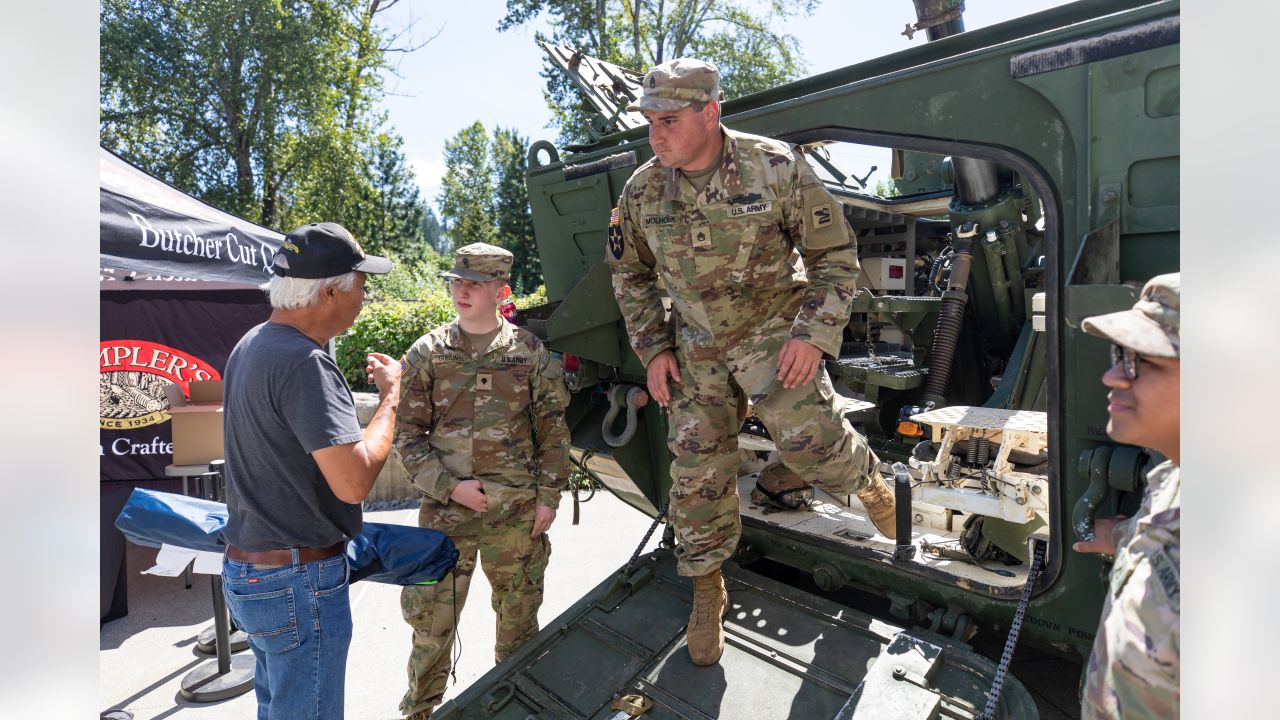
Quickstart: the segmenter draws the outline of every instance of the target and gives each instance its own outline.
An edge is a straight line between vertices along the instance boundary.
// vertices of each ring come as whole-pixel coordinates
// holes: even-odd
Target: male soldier
[[[289,233],[273,260],[269,292],[272,311],[268,321],[248,331],[232,351],[225,370],[225,433],[228,521],[223,533],[227,546],[222,574],[224,594],[233,619],[247,634],[256,661],[255,684],[259,718],[342,718],[347,653],[352,631],[345,544],[362,532],[361,507],[390,452],[400,385],[400,364],[386,355],[370,353],[366,372],[379,391],[378,407],[362,432],[348,385],[325,345],[351,326],[363,307],[365,274],[391,271],[389,260],[364,254],[348,231],[335,223],[309,224]]]
[[[822,363],[823,355],[837,358],[859,268],[855,244],[837,203],[803,159],[784,143],[728,130],[720,124],[720,90],[715,66],[684,57],[653,67],[644,78],[643,97],[626,109],[642,111],[649,122],[649,140],[656,157],[639,167],[628,181],[610,223],[606,258],[611,265],[615,295],[627,325],[631,344],[647,368],[647,384],[652,397],[671,412],[668,441],[673,456],[671,506],[679,574],[694,577],[694,602],[686,638],[694,664],[714,665],[723,651],[722,617],[728,603],[719,566],[734,552],[741,530],[737,489],[739,397],[744,394],[775,439],[782,462],[793,472],[835,495],[857,493],[877,528],[893,538],[894,499],[877,474],[878,459],[847,422]],[[672,300],[672,323],[665,322],[658,285],[660,278]]]
[[[1098,518],[1095,523],[1096,540],[1074,544],[1077,551],[1115,555],[1108,592],[1088,667],[1082,701],[1084,719],[1178,718],[1180,711],[1180,478],[1179,459],[1180,437],[1180,276],[1176,273],[1151,278],[1133,309],[1084,319],[1084,331],[1111,341],[1113,365],[1102,378],[1110,389],[1108,435],[1118,442],[1154,449],[1168,459],[1149,472],[1141,506],[1135,518]]]
[[[424,493],[418,524],[447,533],[456,545],[460,556],[452,577],[434,586],[406,586],[402,593],[402,613],[414,630],[408,669],[409,687],[400,709],[414,720],[427,719],[443,697],[450,668],[456,618],[465,603],[477,553],[493,589],[491,603],[497,615],[495,662],[500,662],[538,631],[537,613],[543,598],[543,579],[551,548],[546,532],[555,519],[561,492],[566,483],[569,434],[563,418],[568,395],[560,365],[534,335],[499,318],[497,306],[512,293],[507,284],[514,255],[499,247],[477,242],[457,250],[454,268],[442,274],[449,280],[458,318],[417,340],[406,353],[396,444],[413,484]]]

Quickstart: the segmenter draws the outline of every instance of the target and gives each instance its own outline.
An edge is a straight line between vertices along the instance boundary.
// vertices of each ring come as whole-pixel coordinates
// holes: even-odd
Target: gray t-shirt
[[[291,326],[267,322],[248,331],[232,351],[224,373],[224,400],[225,472],[229,517],[222,538],[242,550],[255,551],[292,547],[326,547],[358,535],[362,528],[361,505],[343,502],[335,496],[310,453],[317,449],[360,441],[362,437],[349,387],[334,361],[321,346]]]

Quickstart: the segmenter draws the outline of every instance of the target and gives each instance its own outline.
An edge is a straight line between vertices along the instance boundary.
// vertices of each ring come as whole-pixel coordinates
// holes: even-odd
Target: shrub
[[[418,338],[454,318],[455,314],[448,288],[438,277],[439,269],[429,267],[429,263],[420,263],[402,270],[398,268],[385,276],[378,289],[370,289],[370,299],[350,330],[335,341],[338,366],[354,392],[370,392],[376,389],[365,380],[366,355],[370,352],[380,352],[399,359]],[[532,294],[513,299],[519,309],[546,303],[545,288],[541,286]]]

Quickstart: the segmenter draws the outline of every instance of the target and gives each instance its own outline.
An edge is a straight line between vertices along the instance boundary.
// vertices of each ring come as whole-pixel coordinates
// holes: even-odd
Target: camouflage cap
[[[1180,359],[1180,273],[1171,273],[1154,277],[1146,283],[1136,304],[1128,310],[1086,318],[1082,324],[1083,329],[1092,335],[1110,340],[1115,343],[1149,356]]]
[[[506,249],[485,243],[474,243],[458,249],[455,255],[455,263],[453,269],[441,273],[444,278],[458,278],[480,282],[499,280],[506,281],[510,279],[514,256]]]
[[[625,108],[630,111],[673,112],[696,102],[701,103],[723,100],[723,95],[719,83],[718,69],[710,63],[690,58],[679,58],[656,65],[644,76],[642,97]]]

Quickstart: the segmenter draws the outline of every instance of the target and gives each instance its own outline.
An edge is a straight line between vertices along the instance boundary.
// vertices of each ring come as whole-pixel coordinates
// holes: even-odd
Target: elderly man
[[[679,574],[694,577],[694,602],[687,633],[688,650],[695,665],[714,665],[723,653],[723,616],[728,603],[719,567],[734,551],[741,533],[737,485],[739,410],[744,395],[772,435],[788,470],[838,496],[856,493],[880,532],[893,538],[894,498],[878,475],[878,459],[845,418],[822,361],[838,356],[859,269],[855,242],[838,204],[804,160],[785,143],[729,130],[720,123],[718,70],[706,62],[681,58],[653,67],[643,79],[643,98],[626,109],[644,112],[655,157],[638,168],[627,182],[609,228],[606,258],[612,269],[614,291],[636,353],[646,365],[649,394],[671,413],[668,442],[673,455],[671,506]],[[672,323],[665,322],[658,279],[672,298]]]
[[[1082,716],[1087,719],[1177,718],[1180,712],[1180,472],[1179,468],[1180,424],[1180,275],[1175,273],[1151,278],[1133,309],[1083,320],[1084,331],[1112,342],[1112,366],[1102,378],[1109,390],[1107,434],[1117,442],[1153,449],[1168,458],[1150,472],[1140,509],[1134,518],[1099,518],[1095,524],[1096,540],[1076,543],[1076,551],[1115,555],[1110,585],[1088,667],[1082,702]]]
[[[348,231],[335,223],[309,224],[290,233],[274,258],[270,294],[273,311],[268,321],[250,330],[232,351],[224,374],[225,464],[229,518],[223,534],[227,547],[222,576],[227,604],[238,626],[246,632],[256,660],[255,686],[259,719],[343,718],[345,665],[352,631],[345,544],[362,531],[361,506],[390,452],[399,394],[400,364],[384,354],[369,354],[367,372],[379,393],[378,406],[366,429],[361,431],[348,385],[324,346],[350,327],[362,309],[366,274],[388,273],[392,264],[384,258],[365,255]]]

